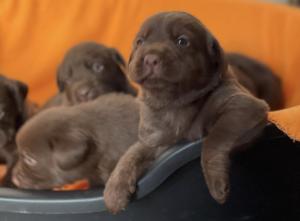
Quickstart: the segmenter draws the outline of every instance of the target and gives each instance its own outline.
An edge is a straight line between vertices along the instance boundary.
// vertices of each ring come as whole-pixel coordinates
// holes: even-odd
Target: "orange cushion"
[[[282,78],[287,108],[288,107],[300,104],[300,89],[299,85],[300,79],[299,69],[300,57],[300,13],[299,9],[283,5],[259,2],[252,0],[208,0],[204,1],[192,0],[132,0],[128,1],[120,0],[109,1],[105,0],[45,0],[41,1],[33,0],[20,1],[16,0],[0,1],[0,72],[4,73],[13,78],[21,80],[29,84],[30,88],[30,99],[41,104],[48,98],[56,92],[56,85],[55,80],[56,68],[62,59],[65,52],[74,45],[82,41],[94,40],[117,48],[128,58],[134,36],[143,20],[154,13],[167,10],[183,10],[191,13],[199,18],[216,36],[226,50],[245,53],[266,63]],[[270,119],[282,128],[293,128],[292,131],[300,131],[300,125],[295,121],[291,120],[290,115],[280,111],[270,114]],[[300,111],[291,111],[294,118],[300,117]]]
[[[29,83],[30,89],[30,99],[42,103],[56,91],[55,76],[57,66],[68,48],[81,41],[93,40],[116,47],[128,58],[133,38],[143,20],[154,13],[166,10],[184,10],[193,14],[203,21],[221,42],[225,49],[243,52],[265,62],[283,78],[287,107],[300,103],[300,89],[297,85],[299,81],[298,66],[298,59],[300,55],[300,46],[298,42],[300,38],[300,13],[298,9],[282,5],[257,2],[253,0],[211,0],[207,1],[189,0],[153,0],[149,1],[135,0],[126,1],[122,0],[109,1],[105,0],[45,0],[41,1],[31,0],[22,1],[16,0],[0,1],[0,72]]]

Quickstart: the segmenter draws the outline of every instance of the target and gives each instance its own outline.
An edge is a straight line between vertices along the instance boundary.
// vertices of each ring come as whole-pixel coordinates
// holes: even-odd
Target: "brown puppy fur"
[[[146,20],[136,37],[129,64],[129,78],[141,85],[141,93],[139,97],[141,103],[140,110],[139,139],[121,158],[111,175],[106,185],[104,193],[104,199],[107,207],[112,213],[116,213],[126,206],[131,195],[135,190],[137,180],[145,171],[158,155],[182,139],[194,140],[203,137],[203,143],[201,159],[202,168],[208,188],[212,196],[220,203],[224,203],[229,193],[229,181],[230,155],[241,146],[253,140],[264,127],[267,121],[268,106],[265,102],[254,97],[238,83],[234,76],[230,72],[222,49],[217,41],[209,31],[193,16],[183,12],[167,12],[155,15]]]
[[[2,185],[6,186],[10,185],[11,170],[14,163],[16,149],[15,140],[15,135],[17,131],[21,125],[27,117],[26,108],[27,104],[25,101],[28,89],[26,85],[20,81],[14,80],[7,78],[0,74],[0,155],[1,163],[6,163],[8,168],[6,175],[2,181]]]
[[[265,65],[249,57],[236,53],[227,53],[226,56],[228,62],[233,70],[234,75],[236,76],[240,84],[241,84],[247,89],[255,96],[266,101],[269,105],[271,110],[275,110],[283,108],[283,92],[281,82],[279,78]]]
[[[119,92],[136,95],[136,91],[129,82],[124,72],[126,65],[121,55],[116,49],[107,47],[93,42],[84,42],[70,49],[66,54],[57,71],[57,83],[60,93],[52,98],[45,104],[43,108],[47,108],[52,106],[67,105],[73,105],[92,100],[101,95],[112,92]]]
[[[13,181],[18,187],[28,189],[50,189],[57,187],[85,178],[89,180],[92,185],[104,185],[110,174],[120,157],[127,149],[131,145],[137,140],[139,116],[139,108],[135,98],[129,95],[112,93],[100,97],[96,100],[71,107],[53,107],[41,112],[28,121],[18,132],[16,140],[18,148],[19,159],[13,171]]]

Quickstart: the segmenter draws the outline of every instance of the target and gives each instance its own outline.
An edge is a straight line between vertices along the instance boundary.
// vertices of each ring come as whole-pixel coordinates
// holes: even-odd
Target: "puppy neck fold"
[[[175,93],[172,91],[164,90],[166,91],[160,90],[148,90],[144,88],[141,88],[141,92],[139,95],[138,99],[142,102],[146,104],[151,108],[157,110],[165,108],[177,108],[186,106],[193,105],[200,102],[202,104],[207,96],[216,88],[220,85],[223,77],[221,73],[219,74],[215,74],[215,76],[205,88],[199,89],[192,89],[184,93]]]

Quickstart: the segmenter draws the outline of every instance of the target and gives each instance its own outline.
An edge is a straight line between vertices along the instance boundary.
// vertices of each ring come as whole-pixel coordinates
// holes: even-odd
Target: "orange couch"
[[[110,0],[28,0],[24,1],[16,0],[0,1],[0,71],[13,78],[19,79],[29,84],[30,88],[30,99],[41,104],[56,91],[55,76],[56,68],[68,48],[81,41],[92,40],[116,47],[128,58],[133,38],[143,20],[154,13],[167,10],[182,10],[190,12],[204,22],[207,26],[216,36],[226,50],[242,52],[258,59],[269,65],[283,80],[286,103],[286,108],[300,104],[300,89],[299,85],[300,79],[300,46],[299,42],[300,36],[300,10],[286,6],[250,0],[166,0]],[[292,118],[286,119],[290,114],[277,113],[270,113],[270,119],[279,123],[288,121],[292,124],[299,124]],[[292,109],[298,114],[300,109]],[[281,125],[282,129],[287,125]]]

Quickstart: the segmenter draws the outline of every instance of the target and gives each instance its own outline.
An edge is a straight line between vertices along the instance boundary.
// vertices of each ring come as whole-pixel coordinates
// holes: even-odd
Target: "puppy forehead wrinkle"
[[[70,53],[75,52],[89,51],[98,50],[103,50],[108,49],[103,45],[99,44],[95,42],[84,42],[82,43],[81,43],[75,46],[69,50]]]
[[[75,141],[81,141],[88,136],[87,131],[86,131],[82,129],[77,129],[76,127],[76,129],[71,127],[69,133],[68,133],[71,139]]]
[[[75,46],[68,51],[65,57],[66,60],[74,60],[72,59],[79,60],[87,57],[91,58],[102,57],[108,57],[109,50],[110,49],[100,44],[98,44],[94,42],[86,42]]]
[[[94,50],[81,51],[76,54],[71,54],[70,58],[73,62],[70,63],[75,64],[81,64],[85,62],[98,61],[101,59],[101,60],[109,58],[108,57],[108,55],[102,51],[98,51],[94,49]]]
[[[150,20],[146,20],[141,27],[140,30],[136,36],[136,38],[141,37],[145,38],[146,39],[153,31],[154,30],[157,28],[157,24],[156,27],[154,22],[153,22],[149,19]]]
[[[141,34],[144,35],[148,34],[149,31],[153,29],[157,32],[165,32],[169,35],[174,35],[170,37],[179,37],[179,35],[184,34],[195,37],[201,37],[205,38],[208,32],[207,28],[201,23],[199,19],[185,12],[180,12],[176,11],[174,12],[165,12],[159,13],[151,17],[147,20],[145,22],[141,29]],[[195,34],[201,35],[199,36],[195,36]],[[201,39],[204,40],[206,39]]]
[[[171,21],[183,22],[192,23],[199,24],[197,25],[203,26],[199,19],[190,14],[186,12],[166,12],[163,17],[164,20]]]

